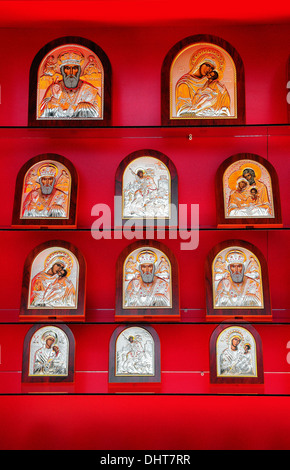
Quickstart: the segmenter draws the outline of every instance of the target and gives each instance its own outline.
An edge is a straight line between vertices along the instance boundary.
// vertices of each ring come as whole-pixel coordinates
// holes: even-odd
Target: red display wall
[[[290,334],[290,302],[288,292],[288,269],[290,258],[290,223],[288,190],[290,134],[287,122],[287,74],[289,25],[211,27],[199,29],[188,26],[178,27],[72,29],[68,27],[49,29],[1,29],[0,37],[5,59],[5,72],[1,77],[0,139],[3,201],[0,228],[2,259],[0,298],[0,401],[1,417],[0,448],[55,449],[182,449],[289,448]],[[114,320],[116,261],[123,248],[132,242],[124,235],[118,240],[115,230],[106,230],[100,240],[92,229],[97,219],[95,205],[104,204],[110,208],[113,222],[115,174],[119,164],[129,153],[144,148],[158,150],[168,156],[178,169],[179,204],[194,205],[199,207],[199,229],[188,233],[197,249],[181,249],[185,229],[172,240],[167,232],[163,242],[175,253],[179,267],[181,322],[151,324],[159,335],[161,347],[161,384],[157,394],[138,395],[139,388],[132,386],[132,394],[114,395],[108,387],[109,341],[117,325]],[[209,378],[209,339],[218,322],[206,322],[204,267],[208,251],[219,242],[233,238],[251,242],[262,251],[268,263],[273,320],[269,322],[256,322],[254,326],[260,335],[263,347],[264,385],[211,385]],[[23,343],[31,324],[18,322],[23,265],[28,254],[37,245],[50,239],[62,239],[71,242],[81,250],[87,261],[86,320],[85,324],[68,324],[75,337],[75,382],[70,384],[23,384],[21,380]],[[160,120],[161,66],[167,51],[183,37],[200,33],[217,35],[231,43],[239,52],[244,62],[246,86],[246,125],[232,128],[162,128]],[[112,129],[28,129],[28,93],[30,64],[38,50],[51,40],[65,35],[78,35],[96,42],[108,54],[112,67]],[[215,174],[221,161],[239,152],[255,153],[269,160],[275,168],[279,178],[284,229],[216,230]],[[11,229],[16,176],[21,166],[35,155],[52,152],[65,156],[75,165],[79,175],[78,229],[74,230],[45,230]],[[61,422],[58,434],[42,428],[42,422],[52,416],[55,423]],[[246,413],[248,426],[239,426],[234,436],[230,431],[233,420]],[[124,427],[124,422],[138,420],[138,428],[143,430],[142,439],[134,425]],[[185,227],[191,229],[189,217]]]

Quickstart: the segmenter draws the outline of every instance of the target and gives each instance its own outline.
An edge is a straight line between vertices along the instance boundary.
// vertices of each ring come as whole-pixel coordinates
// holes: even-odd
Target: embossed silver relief
[[[29,368],[29,376],[68,376],[69,341],[65,333],[59,328],[52,326],[48,326],[39,329],[33,336],[30,343]]]
[[[26,174],[23,186],[21,214],[21,218],[68,218],[71,185],[71,177],[67,169],[60,163],[48,160],[34,165]]]
[[[38,86],[38,104],[37,119],[100,119],[103,114],[103,86],[104,74],[102,65],[98,57],[91,53],[89,49],[76,45],[66,45],[55,49],[46,56],[42,62],[39,69]]]
[[[123,218],[151,218],[155,217],[166,218],[170,218],[170,177],[168,169],[159,159],[147,156],[143,156],[131,162],[124,172],[123,179]]]
[[[220,252],[216,257],[213,263],[213,284],[214,308],[221,308],[245,307],[258,308],[263,307],[263,297],[261,273],[260,264],[258,260],[249,250],[239,247],[231,247]]]
[[[256,346],[255,340],[249,331],[241,327],[230,327],[222,332],[217,341],[217,375],[231,377],[241,376],[246,377],[257,376],[257,369]]]
[[[117,339],[116,344],[116,376],[122,376],[126,375],[135,376],[153,376],[155,372],[154,369],[154,341],[150,333],[145,329],[138,327],[131,327],[122,331],[122,332]]]
[[[144,247],[131,253],[124,262],[123,295],[123,304],[124,308],[144,307],[153,307],[158,308],[167,307],[171,307],[171,270],[169,262],[167,258],[161,251],[154,249]]]
[[[32,265],[31,272],[31,277],[29,293],[29,308],[76,308],[77,302],[77,291],[79,270],[77,261],[73,254],[64,248],[54,247],[42,251],[35,259]]]

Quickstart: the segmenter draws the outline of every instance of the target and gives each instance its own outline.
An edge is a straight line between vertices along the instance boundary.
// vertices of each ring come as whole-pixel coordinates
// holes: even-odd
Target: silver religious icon
[[[217,377],[257,377],[257,358],[256,341],[252,334],[246,329],[240,326],[231,326],[231,327],[224,329],[217,339],[216,350],[216,355]]]
[[[261,268],[258,258],[249,250],[240,246],[237,247],[233,246],[219,252],[215,258],[212,265],[213,274],[212,278],[213,282],[213,294],[214,308],[250,308],[252,309],[264,307]]]
[[[63,330],[52,325],[48,325],[37,330],[32,337],[30,342],[29,359],[29,370],[28,375],[34,377],[68,376],[69,354],[69,342],[68,338]]]
[[[77,44],[68,44],[58,47],[50,51],[43,59],[38,69],[37,92],[37,119],[101,119],[103,116],[103,92],[104,72],[102,64],[97,55],[87,48]]]
[[[31,269],[29,288],[28,305],[29,309],[72,309],[77,308],[79,269],[78,261],[72,252],[62,247],[55,246],[42,251],[37,255],[32,264]]]
[[[148,330],[140,327],[133,326],[123,330],[119,335],[116,341],[115,352],[115,376],[154,376],[155,372],[155,357],[154,340]]]
[[[223,176],[224,204],[225,219],[234,218],[274,218],[274,212],[271,176],[265,167],[257,161],[242,159],[231,164],[226,170]]]
[[[171,187],[171,180],[169,171],[165,164],[159,159],[149,156],[143,156],[130,162],[123,174],[122,195],[123,202],[122,215],[123,219],[136,218],[170,218]]]
[[[198,43],[184,48],[175,58],[171,68],[170,80],[171,78],[170,101],[171,105],[170,114],[171,118],[177,118],[181,119],[190,118],[232,118],[237,116],[237,79],[236,68],[231,56],[227,51],[216,45],[208,43]]]
[[[244,124],[245,120],[245,78],[243,61],[237,50],[231,44],[218,36],[199,34],[186,37],[177,42],[167,53],[162,64],[161,73],[161,115],[162,125],[187,126],[203,125],[207,122],[210,125]]]
[[[157,308],[172,307],[171,268],[170,262],[166,255],[161,251],[157,249],[149,247],[142,247],[129,254],[125,260],[123,268],[123,308]]]

